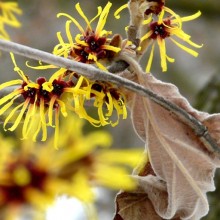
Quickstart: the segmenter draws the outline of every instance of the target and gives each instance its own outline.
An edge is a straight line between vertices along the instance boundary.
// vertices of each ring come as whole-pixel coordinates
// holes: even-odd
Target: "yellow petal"
[[[31,129],[32,125],[33,124],[29,123],[31,118],[35,113],[35,102],[34,104],[30,104],[30,107],[29,107],[25,117],[24,122],[22,129],[22,133],[23,139],[24,139],[28,138],[28,134]],[[34,121],[33,119],[32,121]],[[28,126],[29,124],[29,128]]]
[[[96,36],[99,36],[104,27],[104,26],[106,22],[109,11],[112,5],[112,3],[108,2],[104,9],[103,10],[100,16],[95,32]]]
[[[8,129],[8,130],[12,131],[16,129],[22,118],[29,104],[29,100],[27,99],[23,104],[22,102],[23,106],[20,112],[13,125],[13,126]]]
[[[85,15],[81,8],[79,3],[78,2],[75,6],[76,9],[80,15],[85,21],[87,25],[90,30],[92,29],[90,25],[90,23],[88,19]]]
[[[117,53],[122,50],[120,49],[122,48],[112,46],[110,45],[104,45],[100,47],[103,49],[104,49],[112,51]]]
[[[166,60],[167,58],[168,62],[172,62],[171,63],[175,62],[175,59],[170,57],[167,55],[166,56]]]
[[[153,31],[151,30],[149,31],[145,34],[145,35],[141,37],[140,42],[142,42],[147,39],[152,35]]]
[[[127,111],[126,106],[122,100],[114,100],[114,106],[116,110],[118,115],[122,115],[122,118],[125,119],[127,118]]]
[[[59,111],[57,108],[55,111],[55,127],[54,142],[54,146],[56,150],[58,147],[59,133]]]
[[[46,91],[51,92],[54,88],[51,82],[44,82],[42,85],[42,89]]]
[[[171,24],[176,23],[179,25],[179,28],[182,28],[182,21],[181,17],[169,8],[168,7],[164,7],[164,10],[169,13],[173,16],[175,17],[175,19],[171,19]]]
[[[166,57],[166,53],[165,40],[163,39],[157,38],[157,40],[159,47],[161,62],[162,71],[164,72],[167,71],[167,66]]]
[[[198,12],[190,16],[182,17],[181,16],[181,21],[184,22],[193,20],[197,18],[201,15],[201,11],[198,11]]]
[[[142,24],[144,25],[149,24],[152,20],[153,19],[151,14],[146,20],[144,20]]]
[[[190,40],[186,40],[187,43],[194,47],[198,48],[202,48],[203,46],[203,44],[199,45],[193,42],[189,39]]]
[[[148,62],[146,68],[146,73],[149,73],[152,65],[153,58],[154,52],[155,44],[153,44],[151,49],[150,56],[148,60]]]
[[[26,77],[25,75],[21,69],[17,66],[15,59],[14,54],[10,52],[10,54],[12,61],[14,65],[14,71],[16,71],[25,82],[29,82],[28,81],[27,75]]]
[[[50,101],[48,111],[48,120],[49,118],[48,124],[49,126],[53,126],[53,112],[54,104],[57,98],[56,96],[53,96]]]
[[[25,92],[26,91],[30,88],[40,89],[38,88],[40,87],[39,84],[33,82],[29,82],[24,88]]]
[[[125,9],[126,8],[128,8],[128,4],[125,4],[121,6],[115,11],[114,15],[116,19],[120,19],[120,15],[119,15],[121,11]]]
[[[40,118],[34,117],[39,120],[34,121],[33,119],[32,122],[35,126],[36,130],[35,128],[34,134],[32,140],[35,141],[36,141],[36,139],[40,131],[41,127],[41,118],[39,116],[38,114],[38,117]]]
[[[70,27],[71,21],[67,21],[66,24],[66,32],[67,38],[70,44],[72,45],[73,44],[73,40],[72,35],[70,31]],[[63,43],[65,42],[59,41]],[[60,40],[62,39],[57,38]],[[61,38],[61,35],[60,36]]]
[[[174,40],[175,39],[170,38],[175,44],[183,50],[195,57],[199,56],[197,55],[199,54],[195,51],[181,44]]]
[[[4,103],[13,98],[22,93],[23,89],[17,89],[19,90],[15,90],[7,95],[0,99],[0,105],[4,104]]]
[[[101,105],[97,106],[98,108],[98,114],[101,125],[104,126],[110,123],[106,121],[109,119],[105,117],[103,111],[103,104],[99,104]]]
[[[67,113],[65,103],[63,101],[56,99],[58,100],[56,100],[60,107],[60,110],[63,116],[66,117],[67,117],[68,114]]]
[[[94,175],[94,177],[97,182],[98,183],[104,186],[106,186],[110,188],[117,189],[130,190],[134,190],[136,187],[136,181],[131,177],[128,175],[128,171],[123,167],[116,166],[112,166],[98,165],[96,169]]]
[[[138,149],[120,150],[119,149],[115,150],[112,149],[107,151],[105,150],[103,150],[97,153],[98,154],[97,157],[98,161],[101,161],[107,164],[108,163],[112,163],[123,164],[131,167],[132,168],[133,168],[138,164],[140,160],[142,155],[142,151]]]
[[[11,119],[15,112],[25,104],[23,103],[21,103],[21,104],[15,107],[9,114],[5,120],[3,126],[6,131],[7,129],[5,127],[10,119]]]
[[[3,4],[2,2],[0,6],[2,14],[1,18],[1,22],[5,22],[4,23],[13,27],[17,27],[16,28],[21,26],[21,24],[17,19],[15,15],[12,13],[21,14],[22,14],[22,10],[18,7],[18,4],[13,4],[10,2],[4,2]]]
[[[107,94],[106,94],[108,98],[108,102],[106,103],[108,111],[106,114],[107,117],[110,117],[112,115],[113,111],[113,99],[110,93],[108,91]]]
[[[102,11],[102,7],[100,6],[98,7],[97,8],[98,12],[97,13],[95,17],[93,17],[90,21],[90,25],[95,19],[96,21],[96,17],[97,19],[100,15]]]
[[[50,78],[48,82],[50,82],[52,84],[54,80],[59,78],[60,76],[65,75],[63,74],[67,71],[65,70],[67,69],[61,68],[59,70],[54,73],[53,74]]]
[[[65,13],[61,13],[57,14],[58,19],[60,16],[64,16],[70,19],[77,27],[84,36],[85,34],[85,32],[81,25],[78,23],[78,21],[71,16]]]
[[[158,24],[162,24],[163,23],[163,19],[165,12],[164,8],[160,13],[158,19]]]
[[[14,97],[11,101],[4,105],[0,110],[0,115],[4,114],[4,112],[8,110],[12,105],[14,102],[14,100],[18,97]]]
[[[97,56],[94,54],[90,53],[88,57],[88,60],[97,61]]]
[[[77,34],[75,38],[76,43],[77,43],[83,46],[89,46],[88,43],[84,42],[86,41],[81,40],[81,36],[83,36],[81,34]]]
[[[99,62],[96,62],[96,66],[97,65],[99,69],[106,71],[107,71],[107,68]]]
[[[15,85],[22,85],[23,81],[24,80],[13,80],[0,84],[0,90],[1,90],[7,87]]]
[[[42,97],[40,100],[40,118],[41,122],[40,125],[41,123],[42,133],[42,137],[41,141],[45,141],[47,138],[47,128],[45,116],[45,111],[44,100]]]
[[[26,62],[26,66],[30,68],[38,70],[43,70],[48,69],[59,68],[57,66],[51,65],[41,65],[41,64],[38,66],[31,66],[27,60]]]

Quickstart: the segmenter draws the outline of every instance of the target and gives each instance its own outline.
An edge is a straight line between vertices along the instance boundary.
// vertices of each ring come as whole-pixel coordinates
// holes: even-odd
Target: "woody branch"
[[[60,67],[76,72],[93,80],[99,80],[113,83],[118,86],[123,87],[140,95],[146,97],[150,99],[164,108],[172,112],[194,130],[195,133],[209,150],[216,153],[216,154],[220,155],[220,151],[219,147],[215,141],[208,132],[206,127],[198,120],[183,109],[151,91],[143,86],[136,83],[127,79],[111,73],[98,69],[91,65],[78,62],[61,57],[56,56],[52,54],[36,49],[16,43],[0,39],[0,49],[8,52],[12,52],[19,55],[37,60],[40,60],[46,63],[56,65],[54,66]],[[4,95],[7,91],[2,90],[0,96]],[[137,61],[132,61],[133,63]]]

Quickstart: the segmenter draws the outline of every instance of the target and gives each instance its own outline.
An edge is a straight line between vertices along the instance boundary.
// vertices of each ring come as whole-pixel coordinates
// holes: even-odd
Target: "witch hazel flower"
[[[97,113],[98,123],[99,124],[90,122],[91,123],[96,126],[103,126],[109,124],[114,127],[115,126],[119,123],[119,118],[126,119],[127,117],[126,100],[124,95],[123,94],[117,87],[110,83],[106,82],[98,81],[90,82],[89,88],[88,86],[86,90],[87,94],[85,98],[89,100],[93,99],[93,106],[97,109]],[[116,117],[112,117],[115,113]],[[112,119],[115,118],[114,120]]]
[[[48,81],[43,77],[38,78],[35,82],[31,81],[17,65],[14,56],[11,52],[11,57],[15,67],[14,69],[19,75],[22,79],[12,80],[4,83],[0,85],[0,90],[4,89],[10,86],[17,86],[12,92],[5,96],[0,99],[0,115],[6,114],[3,126],[5,130],[14,131],[22,121],[23,122],[22,131],[22,138],[25,139],[31,137],[35,142],[40,132],[41,134],[41,140],[44,141],[47,139],[47,127],[55,127],[55,146],[57,145],[57,141],[59,136],[59,119],[60,113],[63,117],[67,117],[67,102],[63,97],[67,94],[71,94],[72,100],[78,102],[78,96],[86,93],[82,90],[79,89],[80,85],[75,84],[71,81],[65,81],[63,76],[66,70],[61,68],[52,75]],[[21,102],[15,106],[15,101],[19,98],[23,98],[23,102]],[[82,83],[81,78],[77,83]],[[7,127],[10,123],[11,126]]]
[[[141,37],[140,41],[141,43],[146,40],[150,40],[152,44],[151,47],[150,55],[146,68],[146,72],[149,72],[151,68],[154,54],[155,46],[157,44],[159,48],[160,53],[161,65],[162,71],[167,71],[167,61],[170,62],[174,62],[175,60],[167,55],[166,48],[166,40],[170,39],[172,42],[180,48],[188,53],[193,56],[196,57],[198,56],[198,52],[190,48],[189,48],[183,44],[178,42],[178,40],[180,40],[188,44],[192,47],[196,48],[200,48],[204,45],[199,45],[195,43],[191,40],[191,36],[187,34],[183,31],[182,26],[183,22],[187,22],[193,20],[197,18],[201,15],[200,11],[190,16],[183,17],[177,16],[172,16],[164,17],[165,13],[165,10],[162,10],[158,17],[158,21],[150,21],[148,20],[149,31]]]
[[[78,2],[75,7],[80,16],[82,17],[86,24],[86,28],[83,28],[79,22],[73,17],[68,14],[64,13],[60,13],[56,16],[60,17],[63,16],[69,19],[66,23],[66,34],[69,42],[65,42],[60,32],[56,33],[59,41],[59,44],[55,46],[53,53],[57,55],[67,57],[76,61],[91,64],[95,64],[101,69],[107,70],[101,61],[108,59],[110,59],[122,49],[116,45],[111,45],[112,40],[109,36],[113,33],[104,29],[107,19],[112,3],[108,2],[104,8],[98,7],[98,11],[97,15],[90,20],[88,19],[81,8]],[[80,33],[73,37],[71,33],[70,26],[72,23],[79,29]],[[99,18],[97,25],[95,29],[92,28],[92,23]]]

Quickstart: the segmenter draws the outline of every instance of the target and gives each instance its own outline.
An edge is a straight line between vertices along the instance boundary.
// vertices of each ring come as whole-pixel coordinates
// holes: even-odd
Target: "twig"
[[[167,100],[161,97],[149,90],[143,86],[114,74],[103,71],[98,69],[93,66],[87,64],[81,63],[74,61],[61,57],[56,56],[52,54],[36,49],[32,48],[19,44],[3,40],[0,39],[0,49],[8,52],[12,52],[16,54],[37,60],[40,60],[46,63],[65,68],[76,72],[93,80],[99,80],[113,83],[119,86],[121,86],[138,94],[142,96],[146,97],[150,99],[164,108],[174,113],[178,117],[184,121],[187,125],[193,129],[195,133],[200,139],[207,149],[214,152],[220,156],[220,148],[215,141],[208,132],[206,127],[198,120],[183,109]]]

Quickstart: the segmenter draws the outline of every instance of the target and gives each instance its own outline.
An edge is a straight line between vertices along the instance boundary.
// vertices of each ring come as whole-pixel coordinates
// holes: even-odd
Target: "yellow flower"
[[[136,186],[136,182],[130,175],[131,170],[138,164],[141,155],[141,151],[136,149],[133,150],[107,149],[111,146],[112,140],[111,136],[107,133],[102,131],[97,131],[90,133],[85,136],[82,132],[82,128],[83,124],[82,120],[78,119],[76,120],[72,114],[70,118],[64,118],[63,125],[65,129],[61,129],[61,133],[59,143],[59,149],[63,149],[63,146],[68,146],[66,150],[64,150],[63,155],[66,159],[66,160],[60,162],[64,167],[63,173],[67,176],[72,173],[79,172],[87,178],[87,181],[93,186],[103,186],[109,188],[116,189],[133,190]],[[64,165],[66,162],[64,161],[71,161],[70,163],[71,165],[68,164]],[[99,147],[102,146],[102,149]]]
[[[14,2],[4,2],[0,1],[0,38],[9,40],[10,38],[10,37],[5,29],[5,25],[10,25],[8,26],[16,27],[16,28],[21,26],[20,22],[19,22],[14,14],[18,14],[18,15],[22,14],[22,12],[20,8],[18,7],[18,3]]]
[[[191,36],[185,33],[182,29],[182,23],[185,22],[190,21],[195,19],[201,15],[200,11],[190,16],[183,17],[175,16],[171,16],[164,18],[165,10],[161,10],[163,11],[159,14],[158,21],[154,21],[149,24],[149,31],[141,38],[141,42],[142,42],[148,39],[153,42],[148,63],[146,67],[146,72],[150,71],[153,59],[153,55],[156,41],[159,47],[161,62],[162,71],[167,71],[167,61],[172,62],[176,61],[174,59],[169,57],[166,52],[165,39],[169,39],[179,47],[188,53],[196,57],[198,56],[198,53],[195,51],[174,40],[173,36],[174,36],[189,44],[191,46],[196,48],[200,48],[203,46],[201,45],[196,44],[190,40]]]
[[[38,144],[27,140],[14,142],[0,136],[1,147],[0,152],[0,210],[9,210],[11,214],[15,210],[21,210],[23,206],[37,210],[44,210],[54,201],[55,197],[64,194],[70,197],[74,197],[80,200],[86,205],[94,202],[95,196],[93,192],[93,187],[98,186],[102,186],[114,189],[133,190],[136,186],[136,182],[130,175],[131,170],[135,167],[140,158],[140,150],[108,150],[113,140],[108,133],[101,131],[92,132],[84,135],[82,131],[83,124],[81,119],[71,116],[68,118],[63,118],[59,143],[60,148],[56,151],[51,145],[51,138],[43,144]]]
[[[0,21],[3,22],[3,23],[13,27],[20,27],[21,25],[19,21],[17,19],[14,14],[22,15],[22,11],[19,7],[17,2],[4,2],[0,1],[0,10],[1,12],[0,17]]]
[[[96,16],[90,20],[86,16],[82,10],[78,2],[75,7],[77,11],[86,23],[87,27],[84,29],[75,18],[65,13],[60,13],[57,15],[58,17],[63,16],[67,17],[69,19],[66,23],[66,34],[69,42],[67,44],[63,39],[60,32],[56,33],[59,41],[59,44],[55,46],[53,53],[57,55],[67,57],[75,60],[80,62],[92,64],[95,63],[98,67],[102,69],[106,69],[106,67],[99,61],[105,59],[112,58],[112,54],[117,53],[121,50],[119,47],[111,45],[111,38],[107,38],[111,33],[111,31],[107,31],[103,29],[105,25],[110,8],[112,4],[108,2],[104,9],[98,6],[98,12]],[[72,23],[76,25],[81,33],[76,35],[74,39],[73,38],[70,31],[70,26]],[[95,30],[92,29],[91,25],[98,17],[99,19]]]
[[[127,119],[126,101],[124,96],[117,87],[116,88],[113,84],[106,82],[96,81],[94,82],[90,82],[90,83],[89,87],[86,87],[85,90],[87,94],[85,98],[92,101],[93,99],[93,105],[96,109],[97,107],[98,123],[89,119],[90,118],[84,117],[88,120],[94,125],[97,126],[111,124],[112,126],[116,126],[119,121],[121,115],[123,119]],[[117,116],[115,122],[111,119],[114,114],[114,112],[115,112]]]
[[[0,90],[4,89],[10,86],[17,86],[14,91],[10,93],[4,97],[0,99],[0,115],[4,114],[5,112],[10,110],[10,113],[7,115],[3,125],[5,130],[14,131],[22,120],[24,118],[22,129],[23,140],[31,136],[35,142],[39,133],[42,132],[42,141],[45,141],[47,138],[47,126],[55,127],[55,147],[59,136],[59,118],[60,112],[65,117],[67,116],[66,105],[65,100],[62,100],[66,93],[70,93],[73,101],[78,102],[78,96],[85,94],[85,92],[79,88],[83,80],[79,79],[76,85],[71,81],[64,81],[63,76],[66,70],[61,68],[52,75],[48,81],[43,77],[38,78],[36,82],[32,82],[23,72],[17,65],[14,58],[13,54],[11,54],[12,60],[15,66],[14,70],[20,75],[21,79],[13,80],[4,83],[0,85]],[[15,100],[19,98],[20,96],[24,101],[19,104],[11,110],[10,109],[13,105]],[[6,126],[9,122],[13,122],[11,128],[6,128]],[[20,111],[17,116],[15,116],[19,110]]]
[[[70,101],[68,105],[68,109],[74,111],[79,117],[87,120],[93,125],[97,127],[104,126],[109,124],[114,127],[119,123],[119,118],[126,119],[127,117],[126,101],[123,94],[118,87],[110,83],[106,82],[96,81],[92,81],[71,71],[67,71],[66,75],[67,74],[72,81],[76,81],[77,85],[73,88],[76,90],[75,94],[73,92],[73,97],[74,101],[71,103],[71,96],[69,99]],[[97,110],[97,114],[89,115],[87,110],[90,109],[91,111],[91,105]],[[81,95],[74,95],[80,93]]]
[[[79,172],[73,173],[67,177],[62,177],[63,173],[62,161],[65,165],[71,161],[64,161],[66,160],[64,152],[60,152],[54,149],[50,146],[33,144],[29,141],[25,141],[19,142],[20,145],[15,145],[7,150],[7,139],[1,137],[1,156],[5,159],[0,161],[0,207],[1,215],[5,209],[7,215],[4,219],[16,220],[19,216],[15,215],[22,215],[22,208],[27,207],[36,211],[44,211],[49,205],[53,203],[57,195],[67,194],[69,196],[76,197],[86,204],[94,201],[94,196],[91,187],[84,176]],[[6,218],[9,214],[12,218]]]

